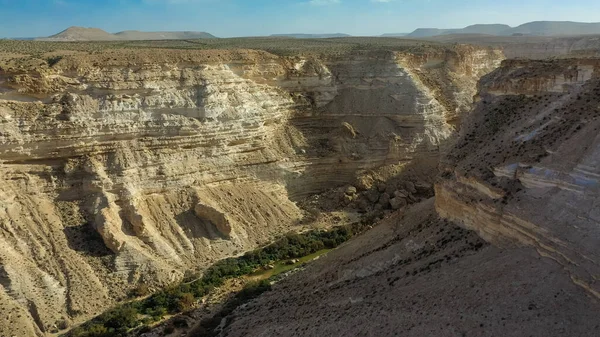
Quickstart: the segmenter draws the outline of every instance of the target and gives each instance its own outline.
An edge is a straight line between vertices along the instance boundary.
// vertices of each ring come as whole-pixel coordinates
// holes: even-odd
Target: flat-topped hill
[[[206,32],[184,31],[162,32],[148,32],[133,30],[124,31],[112,34],[98,28],[77,27],[73,26],[57,34],[44,38],[40,38],[37,40],[50,41],[103,41],[126,40],[170,40],[195,39],[216,38],[215,36]]]
[[[477,34],[501,36],[562,36],[583,35],[600,34],[600,23],[589,23],[565,21],[536,21],[523,24],[514,28],[504,24],[477,24],[458,29],[420,28],[407,35],[410,37],[419,38],[455,34]]]

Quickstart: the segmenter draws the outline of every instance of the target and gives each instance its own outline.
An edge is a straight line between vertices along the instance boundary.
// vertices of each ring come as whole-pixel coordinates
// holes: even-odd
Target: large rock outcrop
[[[50,67],[0,69],[0,334],[25,336],[52,331],[96,314],[125,296],[130,289],[141,282],[157,288],[181,279],[186,271],[201,269],[217,259],[240,253],[300,224],[305,215],[294,201],[348,183],[367,170],[407,164],[420,157],[436,157],[454,135],[456,123],[468,109],[478,78],[498,66],[503,54],[486,48],[459,46],[397,52],[358,51],[339,56],[309,56],[281,57],[258,51],[108,51],[99,53],[67,55]]]

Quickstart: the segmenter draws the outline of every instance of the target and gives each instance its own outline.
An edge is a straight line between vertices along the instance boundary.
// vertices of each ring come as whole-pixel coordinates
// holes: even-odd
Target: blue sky
[[[51,35],[71,26],[98,27],[110,32],[134,29],[151,31],[172,30],[189,30],[206,31],[221,37],[268,35],[274,33],[326,33],[341,32],[356,35],[378,35],[383,33],[408,32],[420,27],[455,28],[477,23],[504,23],[514,26],[530,21],[541,20],[562,20],[592,22],[600,22],[600,0],[0,0],[0,37],[30,37]]]

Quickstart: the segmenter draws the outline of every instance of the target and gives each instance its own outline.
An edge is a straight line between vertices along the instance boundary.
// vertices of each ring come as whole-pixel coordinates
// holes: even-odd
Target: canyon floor
[[[285,234],[365,221],[375,228],[317,260],[227,316],[213,336],[598,336],[600,308],[600,136],[600,64],[597,36],[548,38],[450,36],[426,41],[386,38],[289,39],[259,38],[206,40],[61,43],[32,41],[0,41],[0,336],[49,336],[66,332],[130,298],[141,285],[152,291],[168,288],[220,260],[262,247]],[[165,336],[161,328],[147,336]]]

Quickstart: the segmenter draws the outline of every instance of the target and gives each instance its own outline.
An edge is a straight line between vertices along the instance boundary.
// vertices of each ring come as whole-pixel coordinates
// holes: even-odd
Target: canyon
[[[597,125],[600,109],[597,98],[600,63],[590,46],[556,60],[506,59],[538,53],[540,46],[492,46],[412,42],[400,46],[355,48],[342,52],[309,51],[282,53],[237,48],[200,50],[132,48],[85,51],[51,51],[41,55],[3,54],[0,63],[0,336],[45,336],[70,328],[127,299],[129,293],[142,283],[155,290],[171,285],[221,259],[242,254],[288,232],[346,224],[367,218],[379,223],[374,229],[275,285],[274,289],[227,317],[221,335],[324,335],[346,330],[367,335],[391,335],[399,330],[418,337],[439,330],[443,336],[507,333],[524,324],[523,335],[544,329],[551,336],[566,331],[582,336],[598,334],[599,288],[598,214]],[[473,318],[494,305],[498,309],[487,317]],[[432,293],[439,294],[439,302],[432,301]]]
[[[498,69],[480,79],[474,110],[463,119],[457,140],[440,161],[440,172],[435,183],[435,197],[387,217],[374,229],[277,285],[274,289],[227,317],[216,335],[231,336],[346,334],[350,335],[463,336],[596,336],[600,330],[596,317],[600,311],[597,243],[599,231],[595,205],[598,191],[597,162],[599,103],[597,98],[599,59],[562,59],[558,60],[505,60]]]

